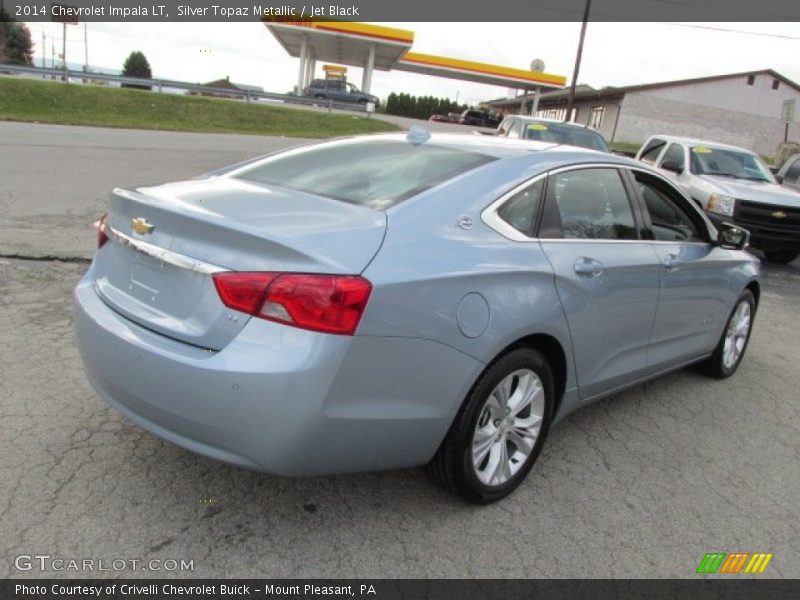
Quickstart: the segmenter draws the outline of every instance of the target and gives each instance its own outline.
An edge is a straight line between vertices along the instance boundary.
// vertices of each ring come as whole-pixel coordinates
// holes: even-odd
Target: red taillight
[[[372,290],[371,282],[359,276],[300,274],[222,272],[214,274],[213,279],[222,302],[230,308],[261,318],[315,331],[338,334],[353,335],[358,325]]]
[[[100,218],[95,224],[97,228],[98,232],[97,237],[98,248],[100,248],[108,241],[108,237],[106,233],[107,213],[104,213]]]

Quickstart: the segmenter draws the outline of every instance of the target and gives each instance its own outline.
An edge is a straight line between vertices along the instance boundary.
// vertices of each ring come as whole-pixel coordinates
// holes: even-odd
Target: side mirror
[[[784,183],[784,176],[779,174],[775,174],[774,177],[777,182],[777,183],[782,184]]]
[[[749,231],[745,229],[727,222],[723,222],[719,227],[718,232],[718,243],[722,248],[740,250],[745,249],[749,244],[750,235]]]
[[[661,163],[661,168],[669,171],[677,173],[675,174],[680,174],[683,172],[683,168],[674,160],[666,160]]]

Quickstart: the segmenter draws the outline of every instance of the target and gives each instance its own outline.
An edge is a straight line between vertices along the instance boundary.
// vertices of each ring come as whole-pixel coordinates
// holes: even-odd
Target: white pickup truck
[[[661,170],[679,184],[705,211],[714,224],[730,222],[748,229],[751,234],[751,245],[763,251],[768,260],[786,264],[800,256],[800,193],[778,183],[773,175],[757,155],[745,149],[713,142],[662,135],[655,135],[650,137],[637,153],[636,158]]]

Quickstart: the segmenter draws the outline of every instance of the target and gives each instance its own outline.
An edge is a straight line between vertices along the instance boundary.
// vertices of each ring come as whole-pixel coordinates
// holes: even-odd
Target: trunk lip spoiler
[[[229,269],[193,258],[132,237],[119,231],[108,225],[106,225],[105,231],[108,238],[129,247],[138,252],[175,266],[208,275],[216,273],[229,271]]]

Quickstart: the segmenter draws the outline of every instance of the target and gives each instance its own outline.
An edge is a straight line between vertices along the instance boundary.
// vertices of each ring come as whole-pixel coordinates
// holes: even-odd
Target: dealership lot
[[[92,576],[98,572],[16,570],[15,556],[39,554],[65,559],[193,561],[195,576],[342,577],[692,577],[705,551],[773,552],[765,577],[800,577],[800,402],[797,391],[796,299],[800,293],[800,265],[766,266],[761,305],[747,357],[735,377],[716,383],[689,368],[582,409],[553,429],[537,466],[521,489],[503,502],[482,509],[465,505],[432,487],[420,470],[289,480],[233,468],[173,446],[122,419],[99,400],[85,382],[71,330],[70,293],[93,251],[95,235],[89,224],[102,213],[108,189],[182,178],[303,141],[280,138],[169,133],[0,123],[0,344],[0,508],[0,575],[5,576]],[[190,574],[125,568],[118,574],[141,577]]]

